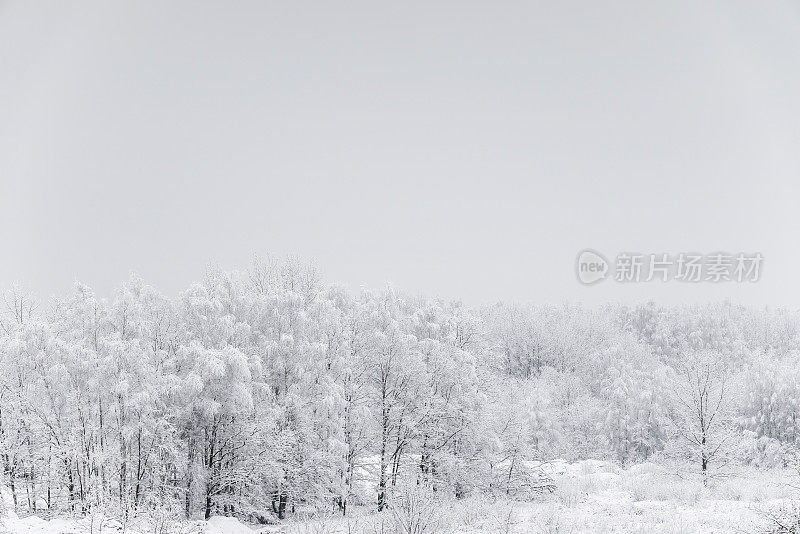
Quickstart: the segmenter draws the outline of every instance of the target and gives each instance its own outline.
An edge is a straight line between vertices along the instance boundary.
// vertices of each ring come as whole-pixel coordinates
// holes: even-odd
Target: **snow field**
[[[767,521],[762,512],[796,502],[800,493],[794,486],[797,475],[789,471],[770,471],[744,470],[724,478],[711,480],[706,487],[698,477],[676,474],[654,463],[639,464],[623,469],[610,462],[588,460],[570,464],[563,461],[548,462],[540,467],[555,479],[556,489],[552,494],[545,494],[533,502],[516,502],[506,499],[475,496],[463,500],[438,502],[434,499],[419,499],[401,512],[377,514],[365,509],[356,509],[351,517],[330,516],[304,521],[291,521],[279,526],[249,526],[234,518],[213,517],[207,522],[186,522],[163,525],[156,532],[151,525],[131,523],[124,531],[130,534],[247,534],[255,533],[306,534],[596,534],[632,533],[665,534],[719,534],[735,532],[757,533],[766,532]],[[99,534],[124,532],[119,522],[98,517],[75,520],[60,518],[47,521],[37,517],[18,518],[9,511],[9,493],[4,491],[5,514],[0,532],[18,534]]]

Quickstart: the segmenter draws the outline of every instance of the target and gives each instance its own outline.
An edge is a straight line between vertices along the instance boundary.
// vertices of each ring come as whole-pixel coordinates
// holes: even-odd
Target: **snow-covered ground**
[[[516,502],[479,497],[444,503],[429,503],[433,510],[426,518],[429,527],[421,533],[475,534],[520,533],[546,534],[565,533],[575,534],[630,533],[667,534],[752,532],[767,532],[764,512],[791,505],[800,495],[796,488],[798,475],[792,472],[743,470],[710,482],[707,487],[694,477],[677,475],[656,464],[640,464],[623,469],[608,462],[589,460],[570,464],[559,460],[541,466],[555,479],[557,490],[532,502]],[[358,511],[350,518],[330,517],[303,522],[295,521],[279,526],[247,526],[232,518],[216,517],[207,522],[188,522],[159,530],[160,534],[249,534],[255,532],[297,534],[371,534],[375,532],[394,533],[395,519],[390,513],[377,514]],[[85,518],[79,521],[59,518],[48,521],[37,517],[18,518],[10,510],[10,495],[3,491],[4,512],[0,532],[27,534],[87,534],[120,532],[121,524],[98,517]],[[131,524],[125,531],[132,534],[155,532],[152,526]]]

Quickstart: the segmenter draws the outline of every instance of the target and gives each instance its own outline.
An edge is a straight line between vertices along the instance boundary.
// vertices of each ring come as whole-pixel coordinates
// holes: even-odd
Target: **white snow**
[[[7,487],[0,485],[0,519],[16,520],[17,516],[14,510],[13,498],[11,492]]]
[[[488,499],[482,496],[440,504],[438,512],[448,519],[452,534],[523,534],[533,532],[568,532],[572,534],[606,534],[629,533],[668,534],[720,534],[738,531],[757,532],[765,522],[759,511],[798,501],[800,493],[795,489],[797,474],[790,471],[743,471],[730,478],[711,482],[707,487],[692,477],[677,477],[656,464],[646,463],[623,469],[609,462],[589,460],[572,463],[558,460],[539,466],[555,479],[557,491],[543,495],[534,502],[516,502]],[[186,534],[247,534],[279,532],[289,534],[320,532],[327,534],[362,534],[380,531],[380,523],[391,519],[391,515],[356,509],[356,517],[330,517],[306,522],[288,521],[280,527],[249,526],[234,518],[216,516],[205,522],[186,523],[182,531]],[[9,492],[3,488],[2,493],[6,511],[0,533],[27,534],[75,534],[90,533],[89,519],[77,520],[58,518],[49,521],[33,516],[19,519],[11,509]],[[127,530],[127,534],[146,534],[150,532],[133,528]],[[103,533],[117,530],[104,528]]]
[[[206,528],[206,534],[253,534],[254,531],[249,527],[241,523],[238,519],[229,517],[215,516],[208,520]]]

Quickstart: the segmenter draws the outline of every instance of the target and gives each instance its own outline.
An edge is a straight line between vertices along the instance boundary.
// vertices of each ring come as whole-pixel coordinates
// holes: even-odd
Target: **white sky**
[[[66,292],[77,279],[106,295],[133,271],[171,296],[200,278],[209,261],[230,269],[246,267],[255,252],[315,259],[326,280],[374,288],[390,283],[399,289],[479,303],[496,301],[706,301],[729,297],[736,302],[797,306],[800,299],[800,210],[800,6],[795,2],[373,2],[96,2],[0,2],[0,284],[21,283],[42,296]],[[619,252],[763,252],[763,280],[756,284],[577,284],[574,271],[575,254],[587,246],[613,257]]]

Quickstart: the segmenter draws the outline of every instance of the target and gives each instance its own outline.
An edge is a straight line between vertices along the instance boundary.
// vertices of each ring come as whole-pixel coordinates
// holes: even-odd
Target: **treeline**
[[[154,511],[200,518],[222,513],[258,521],[306,510],[347,511],[349,506],[367,504],[383,510],[401,484],[422,484],[459,498],[476,492],[526,496],[548,486],[536,469],[536,462],[556,458],[609,458],[624,464],[648,459],[689,462],[704,474],[729,463],[782,464],[794,458],[798,423],[798,317],[793,313],[745,308],[724,304],[685,308],[607,306],[602,308],[494,306],[475,310],[456,303],[403,296],[391,290],[356,294],[321,284],[315,270],[295,262],[257,262],[245,274],[212,270],[173,302],[134,277],[107,301],[81,285],[67,298],[38,306],[20,291],[6,294],[0,345],[0,456],[3,478],[19,511],[42,513],[104,513],[121,517]]]

